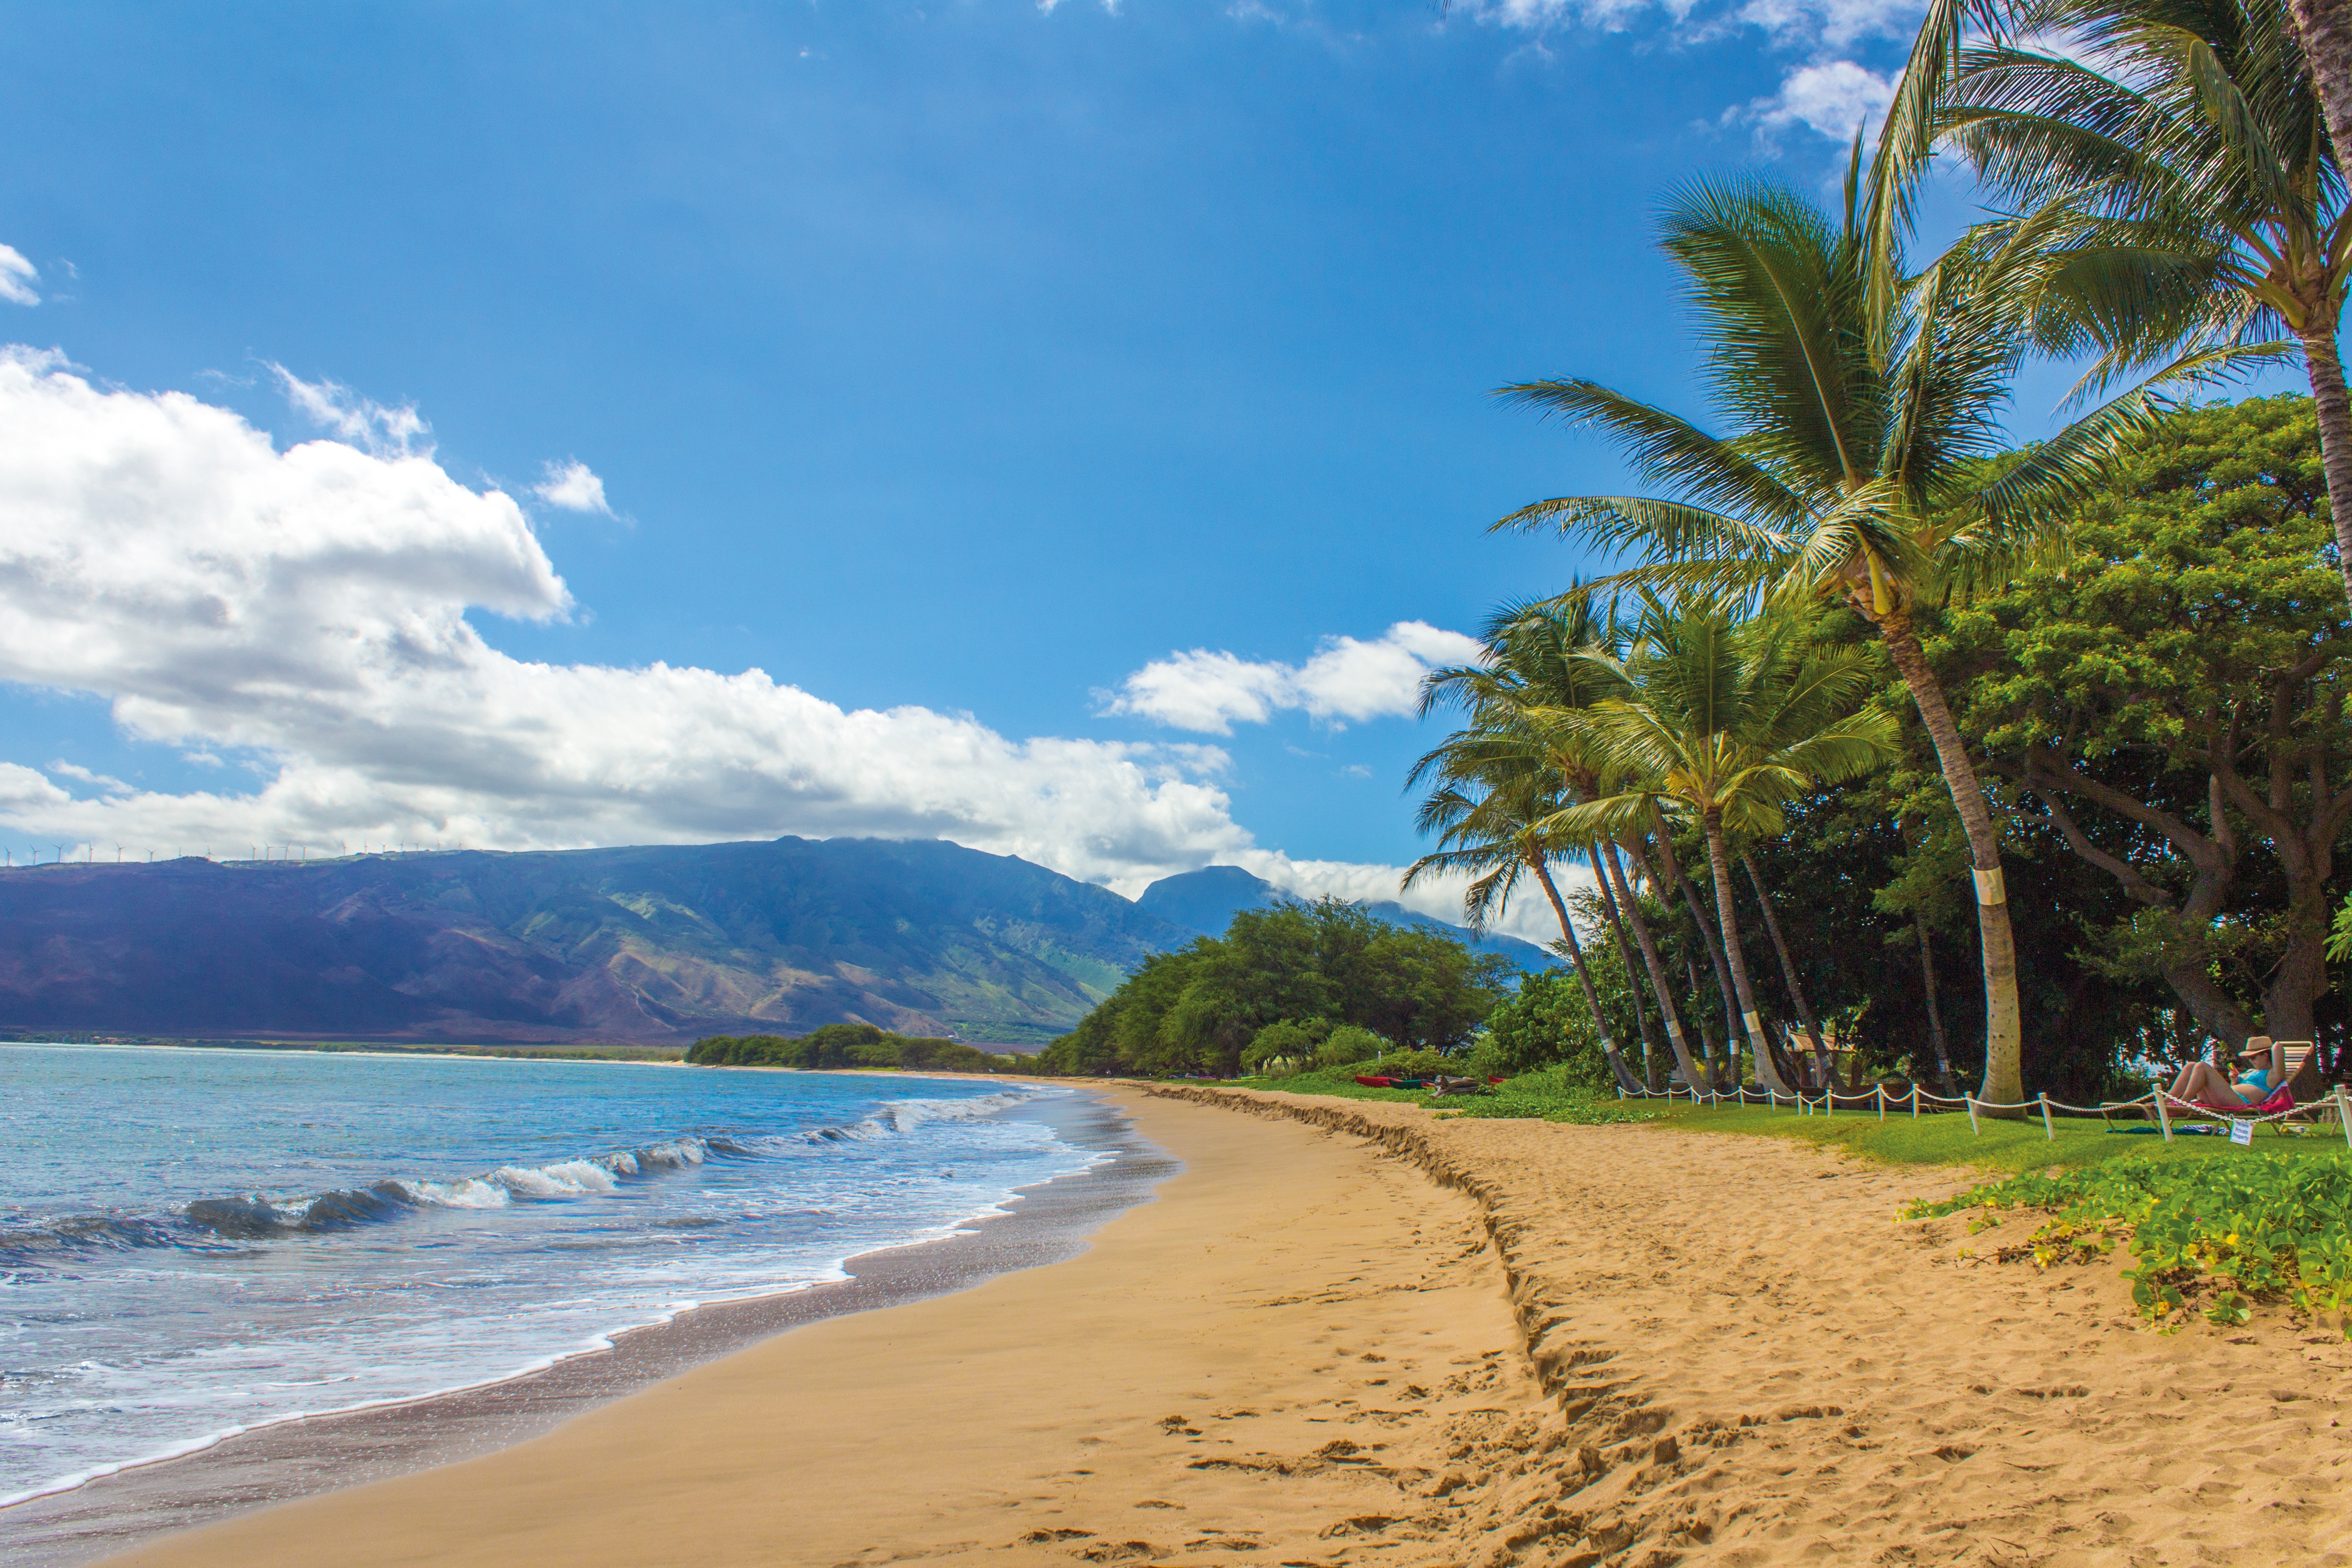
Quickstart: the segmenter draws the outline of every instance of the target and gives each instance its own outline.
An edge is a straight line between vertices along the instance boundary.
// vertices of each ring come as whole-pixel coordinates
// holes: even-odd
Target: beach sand
[[[234,1518],[112,1559],[142,1568],[339,1564],[840,1564],[906,1562],[1466,1564],[1869,1563],[2352,1563],[2345,1342],[2272,1314],[2232,1334],[2199,1326],[2168,1338],[2137,1329],[2113,1260],[2042,1271],[1963,1260],[1958,1222],[1894,1223],[1902,1201],[1951,1187],[1955,1173],[1873,1167],[1780,1140],[1499,1121],[1441,1121],[1417,1108],[1198,1089],[1129,1094],[1139,1131],[1186,1162],[1153,1201],[1113,1218],[1083,1256],[940,1299],[815,1323],[698,1368],[492,1456]]]

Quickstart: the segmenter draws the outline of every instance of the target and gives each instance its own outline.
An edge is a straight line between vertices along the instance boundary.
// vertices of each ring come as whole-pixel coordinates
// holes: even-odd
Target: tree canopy
[[[1183,950],[1150,957],[1072,1032],[1046,1047],[1039,1062],[1049,1072],[1164,1076],[1204,1071],[1232,1076],[1260,1031],[1285,1021],[1370,1029],[1399,1050],[1457,1048],[1507,993],[1514,966],[1500,955],[1479,953],[1444,932],[1390,924],[1352,905],[1327,900],[1240,912],[1222,937],[1201,939]]]

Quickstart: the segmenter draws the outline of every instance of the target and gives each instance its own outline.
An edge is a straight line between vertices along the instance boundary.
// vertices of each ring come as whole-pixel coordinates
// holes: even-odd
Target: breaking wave
[[[448,1181],[400,1177],[289,1202],[251,1194],[200,1199],[167,1217],[80,1216],[0,1232],[0,1262],[37,1263],[75,1252],[188,1247],[209,1250],[236,1244],[345,1230],[404,1218],[421,1210],[498,1208],[517,1202],[558,1201],[619,1191],[625,1184],[703,1164],[708,1159],[760,1160],[825,1144],[905,1136],[928,1124],[974,1121],[1035,1097],[1031,1092],[1004,1091],[968,1100],[911,1100],[887,1103],[856,1121],[786,1135],[681,1135],[641,1147],[528,1166],[504,1165],[481,1174]]]

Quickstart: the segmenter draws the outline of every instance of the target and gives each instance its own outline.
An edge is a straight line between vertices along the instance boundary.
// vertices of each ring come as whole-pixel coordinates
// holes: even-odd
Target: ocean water
[[[1059,1139],[1045,1101],[1068,1091],[963,1080],[741,1072],[639,1064],[0,1044],[0,1504],[279,1419],[421,1395],[524,1373],[694,1305],[842,1279],[845,1258],[931,1237],[1001,1205],[1017,1188],[1081,1171],[1101,1156]]]

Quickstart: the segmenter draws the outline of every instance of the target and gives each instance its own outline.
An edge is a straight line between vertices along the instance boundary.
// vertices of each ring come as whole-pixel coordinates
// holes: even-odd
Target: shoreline
[[[1001,1273],[961,1293],[810,1321],[477,1458],[293,1501],[138,1545],[106,1568],[455,1568],[796,1565],[870,1568],[1074,1568],[1077,1563],[1205,1568],[1747,1568],[1762,1562],[2022,1562],[2081,1568],[2162,1560],[2352,1567],[2352,1345],[2266,1308],[2247,1326],[2141,1331],[2113,1258],[2005,1267],[1959,1222],[1889,1218],[1952,1174],[1895,1169],[1795,1143],[1644,1126],[1443,1118],[1415,1105],[1126,1084],[1103,1095],[1183,1167],[1055,1267]]]
[[[400,1401],[286,1418],[217,1437],[0,1509],[0,1563],[11,1568],[74,1568],[174,1533],[265,1507],[461,1462],[522,1444],[578,1415],[813,1322],[959,1293],[1003,1275],[1075,1258],[1102,1224],[1151,1196],[1179,1165],[1140,1136],[1120,1109],[1097,1093],[1078,1093],[1052,1119],[1064,1140],[1102,1156],[1086,1170],[1014,1191],[1003,1208],[961,1221],[950,1234],[860,1254],[842,1264],[848,1279],[684,1309],[665,1321],[616,1331],[608,1345],[572,1352],[539,1369]]]

